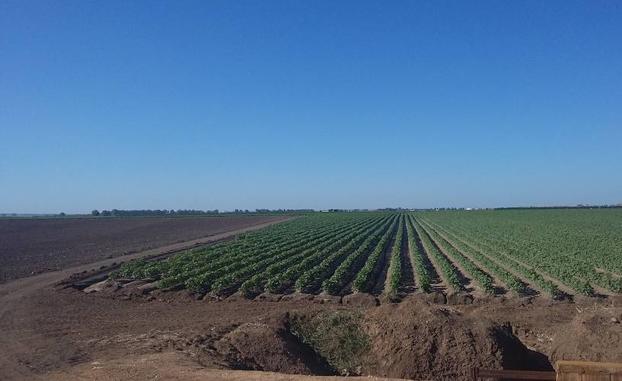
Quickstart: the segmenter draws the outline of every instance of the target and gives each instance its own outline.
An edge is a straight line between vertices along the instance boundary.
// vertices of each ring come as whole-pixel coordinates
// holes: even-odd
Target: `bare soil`
[[[0,219],[0,283],[10,280],[48,271],[59,270],[104,259],[140,252],[145,250],[213,235],[265,223],[278,221],[288,218],[281,216],[224,216],[220,217],[150,217],[100,218]]]
[[[105,381],[132,380],[151,380],[184,381],[316,381],[343,381],[344,377],[318,376],[320,377],[260,371],[225,370],[205,368],[197,364],[182,353],[175,351],[164,351],[166,352],[132,356],[118,359],[97,361],[81,364],[75,367],[46,374],[46,379],[52,381],[72,380]],[[347,381],[398,381],[400,380],[381,377],[348,377]]]
[[[197,300],[185,291],[159,293],[155,297],[133,296],[122,297],[104,292],[90,294],[71,288],[60,289],[44,282],[15,297],[10,293],[0,293],[0,373],[4,380],[63,379],[150,379],[158,375],[167,379],[172,369],[179,369],[177,379],[197,379],[201,376],[219,374],[210,379],[244,379],[239,373],[223,371],[228,369],[278,372],[292,374],[327,374],[321,360],[288,331],[288,316],[293,313],[310,315],[331,310],[357,310],[363,314],[364,329],[371,339],[370,351],[362,360],[361,374],[383,377],[422,379],[465,379],[472,366],[518,369],[548,369],[553,361],[561,359],[580,359],[606,361],[622,361],[622,352],[619,343],[622,338],[622,301],[614,298],[598,299],[577,299],[573,302],[549,300],[545,298],[504,298],[476,299],[473,304],[439,304],[428,302],[425,294],[410,294],[400,304],[388,303],[377,306],[323,301],[319,296],[258,301],[231,297],[224,300]],[[252,372],[247,379],[278,379]],[[306,380],[295,376],[282,376],[289,380]]]
[[[116,380],[120,379],[227,380],[313,380],[306,375],[332,374],[324,358],[290,331],[289,316],[312,316],[329,311],[357,311],[362,315],[361,328],[370,339],[369,350],[360,359],[361,366],[356,372],[366,376],[417,379],[466,379],[471,367],[546,370],[557,360],[564,359],[621,362],[622,356],[622,297],[592,298],[577,297],[572,300],[556,301],[546,297],[509,297],[467,298],[449,297],[435,298],[435,294],[410,293],[399,303],[385,302],[377,306],[379,300],[368,294],[353,294],[342,298],[319,295],[265,295],[250,301],[236,294],[223,300],[208,298],[200,300],[187,291],[141,291],[142,283],[90,293],[58,283],[73,274],[110,265],[119,259],[108,259],[98,262],[11,281],[0,286],[0,380]],[[189,244],[185,242],[126,256],[159,255]],[[265,225],[261,224],[212,236],[202,242],[218,240]]]

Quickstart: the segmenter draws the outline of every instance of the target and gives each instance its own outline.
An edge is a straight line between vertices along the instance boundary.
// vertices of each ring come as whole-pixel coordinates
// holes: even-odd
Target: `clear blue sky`
[[[622,2],[616,1],[264,1],[47,1],[1,0],[0,11],[0,212],[77,212],[108,208],[195,208],[199,209],[272,208],[499,206],[622,202]]]

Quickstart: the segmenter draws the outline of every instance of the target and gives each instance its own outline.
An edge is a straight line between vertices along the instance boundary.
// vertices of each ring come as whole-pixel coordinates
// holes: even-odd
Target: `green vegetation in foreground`
[[[322,311],[313,316],[292,314],[289,319],[290,331],[303,342],[308,345],[330,365],[335,372],[344,375],[358,374],[362,356],[370,348],[369,339],[360,326],[362,317],[359,312],[347,311]]]

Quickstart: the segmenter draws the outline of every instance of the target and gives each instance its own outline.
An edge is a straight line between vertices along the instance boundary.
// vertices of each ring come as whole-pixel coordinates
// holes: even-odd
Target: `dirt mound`
[[[560,360],[578,360],[612,362],[622,362],[622,317],[622,307],[595,306],[591,309],[577,307],[578,313],[571,322],[557,332],[553,337],[554,346],[550,357],[552,362]]]
[[[216,350],[233,369],[257,370],[303,374],[328,374],[327,368],[315,354],[290,333],[286,325],[286,318],[284,317],[278,321],[270,322],[245,323],[225,335],[213,345]]]
[[[515,337],[509,324],[502,325],[483,319],[473,319],[463,316],[458,310],[448,306],[437,306],[415,298],[408,298],[404,302],[394,305],[385,305],[369,311],[366,317],[366,330],[371,339],[372,349],[364,362],[363,373],[389,377],[420,379],[430,377],[458,379],[466,377],[470,369],[474,366],[497,369],[525,369],[532,368],[534,354]]]
[[[374,307],[380,304],[378,298],[370,294],[364,293],[354,293],[349,295],[343,296],[342,303],[346,305],[362,307]]]

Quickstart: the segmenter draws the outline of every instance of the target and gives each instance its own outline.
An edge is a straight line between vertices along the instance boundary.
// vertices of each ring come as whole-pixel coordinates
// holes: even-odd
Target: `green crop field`
[[[340,295],[362,292],[385,296],[394,300],[413,292],[470,293],[476,295],[544,295],[555,298],[576,295],[610,295],[622,292],[622,209],[554,209],[550,210],[432,211],[407,213],[373,212],[334,213],[313,213],[255,232],[243,235],[234,240],[184,252],[162,261],[135,261],[124,265],[114,277],[153,280],[162,288],[186,288],[200,294],[210,294],[225,297],[237,292],[251,298],[263,293],[321,293]]]

